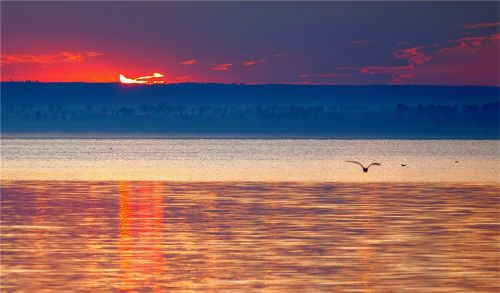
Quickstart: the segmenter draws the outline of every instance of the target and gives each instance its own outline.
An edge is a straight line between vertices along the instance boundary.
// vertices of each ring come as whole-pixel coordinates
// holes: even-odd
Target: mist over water
[[[299,139],[2,139],[2,179],[7,180],[153,180],[176,181],[272,181],[327,182],[443,182],[498,183],[500,171],[500,141],[496,140],[329,140]],[[363,173],[360,166],[344,162],[348,160],[356,160],[366,165],[377,161],[383,165],[371,167],[368,173]]]

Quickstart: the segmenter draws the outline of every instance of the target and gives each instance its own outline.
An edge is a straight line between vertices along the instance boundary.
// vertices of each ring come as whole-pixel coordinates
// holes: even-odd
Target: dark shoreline
[[[390,86],[331,86],[188,84],[153,86],[125,86],[114,84],[71,83],[67,84],[35,83],[2,83],[1,137],[37,137],[142,138],[147,137],[164,138],[228,138],[343,139],[500,139],[499,118],[500,109],[499,88],[491,87]]]
[[[426,136],[411,137],[409,136],[350,136],[299,136],[285,135],[281,136],[247,135],[177,135],[171,135],[125,134],[115,134],[111,135],[103,134],[96,134],[90,133],[88,134],[0,134],[0,139],[187,139],[200,140],[205,139],[209,140],[214,139],[228,139],[257,140],[491,140],[493,141],[500,140],[500,135],[496,137],[460,137],[454,136],[448,137]]]

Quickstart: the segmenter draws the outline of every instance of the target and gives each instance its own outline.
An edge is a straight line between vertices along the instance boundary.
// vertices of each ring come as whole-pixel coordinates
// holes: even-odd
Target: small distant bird
[[[354,163],[360,165],[365,173],[368,172],[369,167],[373,165],[378,166],[382,165],[379,163],[375,163],[377,162],[372,163],[366,167],[360,163],[356,161],[345,161],[347,162]]]
[[[405,164],[401,164],[401,166],[405,167],[407,165]]]
[[[455,163],[458,163],[460,161],[456,160]]]

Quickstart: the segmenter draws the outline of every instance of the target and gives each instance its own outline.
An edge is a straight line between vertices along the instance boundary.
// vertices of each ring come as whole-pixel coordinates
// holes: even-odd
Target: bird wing
[[[365,168],[362,164],[356,161],[352,161],[348,160],[346,162],[354,163],[359,165],[363,168]]]
[[[373,165],[378,166],[382,165],[379,163],[373,162],[375,163],[370,163],[372,164],[368,165],[367,169],[368,168]]]

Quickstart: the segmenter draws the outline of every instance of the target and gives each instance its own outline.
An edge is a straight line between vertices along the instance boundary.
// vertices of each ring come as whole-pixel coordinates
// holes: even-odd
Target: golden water
[[[95,180],[99,181],[120,180],[195,181],[249,181],[352,182],[445,182],[500,183],[500,140],[361,140],[275,139],[2,139],[2,170],[1,175],[3,180]],[[360,167],[345,160],[357,160],[366,165],[377,161],[383,165],[371,167],[369,173],[363,173]]]
[[[4,181],[1,190],[1,292],[107,292],[112,291],[175,292],[322,292],[496,292],[500,291],[499,256],[499,184],[382,183],[185,182],[91,181]]]

